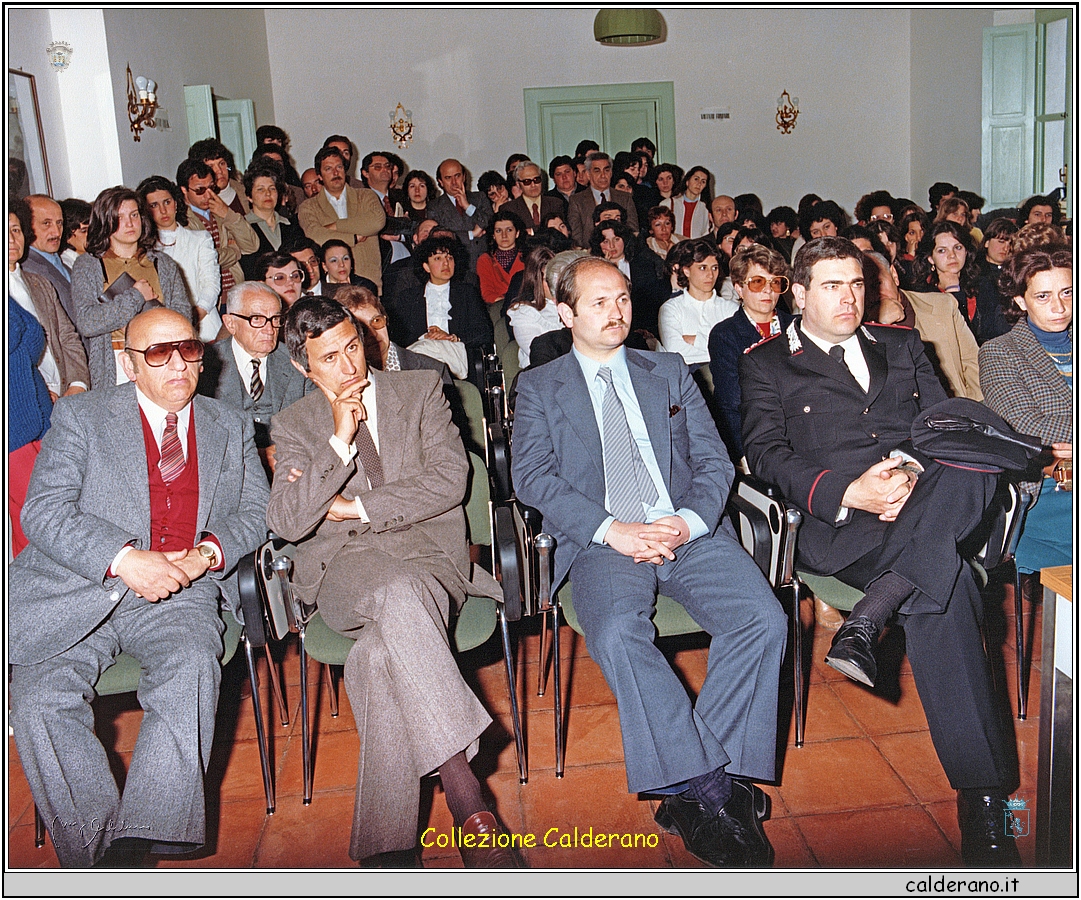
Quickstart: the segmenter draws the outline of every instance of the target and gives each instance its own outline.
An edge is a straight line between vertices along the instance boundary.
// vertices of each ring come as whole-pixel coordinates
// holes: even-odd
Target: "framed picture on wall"
[[[8,100],[8,111],[9,197],[22,199],[32,193],[52,194],[46,151],[34,76],[16,69],[9,69]]]

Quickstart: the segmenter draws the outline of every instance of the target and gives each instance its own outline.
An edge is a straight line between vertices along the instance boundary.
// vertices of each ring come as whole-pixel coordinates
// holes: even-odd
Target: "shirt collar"
[[[201,217],[205,220],[209,221],[210,215],[209,211],[203,210],[199,208],[189,204],[189,209]]]
[[[573,345],[571,351],[581,367],[587,386],[592,386],[596,380],[599,369],[603,366],[607,366],[613,374],[613,380],[629,380],[629,371],[627,367],[626,350],[625,346],[621,345],[613,356],[603,363],[585,356]]]
[[[837,345],[841,346],[845,349],[846,353],[853,350],[862,356],[862,348],[859,343],[858,336],[858,331],[843,341],[833,343],[822,339],[801,328],[800,333],[809,340],[825,353],[828,354],[831,348]]]
[[[147,420],[158,444],[160,446],[166,422],[167,411],[149,399],[136,385],[136,393],[139,406]],[[186,452],[186,436],[191,414],[191,401],[177,413],[177,421],[178,436]]]

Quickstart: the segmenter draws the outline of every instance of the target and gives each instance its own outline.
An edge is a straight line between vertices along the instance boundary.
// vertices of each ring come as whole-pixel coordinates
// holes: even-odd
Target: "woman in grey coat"
[[[153,249],[155,236],[152,219],[144,214],[135,191],[119,186],[104,190],[94,202],[87,235],[87,252],[77,259],[72,274],[72,298],[75,314],[75,325],[81,336],[86,339],[92,388],[115,384],[126,379],[119,371],[115,351],[123,348],[123,331],[129,321],[142,310],[164,305],[191,319],[193,312],[192,303],[180,269],[167,255]]]

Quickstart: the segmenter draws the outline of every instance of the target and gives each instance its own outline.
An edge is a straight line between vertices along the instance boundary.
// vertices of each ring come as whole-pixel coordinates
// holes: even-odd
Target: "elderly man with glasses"
[[[203,349],[190,321],[175,311],[158,308],[136,315],[127,326],[120,360],[131,383],[102,387],[56,402],[29,487],[21,519],[29,544],[9,568],[8,618],[11,718],[19,758],[62,867],[139,864],[145,854],[191,853],[206,841],[204,781],[213,740],[223,647],[219,599],[236,609],[235,565],[265,539],[268,486],[258,466],[252,425],[241,414],[216,401],[195,395]],[[141,662],[138,697],[144,713],[122,792],[118,789],[104,748],[97,737],[90,703],[98,677],[124,651]]]
[[[215,398],[240,411],[254,423],[256,447],[268,472],[272,475],[275,465],[275,449],[270,436],[271,417],[302,397],[313,385],[291,365],[288,351],[279,341],[283,316],[282,300],[274,290],[261,282],[245,282],[231,289],[227,297],[227,312],[222,321],[230,336],[206,346],[198,389],[199,394]]]
[[[536,163],[526,160],[519,163],[514,170],[515,181],[522,188],[522,194],[507,204],[504,210],[514,213],[525,225],[530,234],[542,227],[549,218],[564,215],[563,203],[560,199],[544,194],[544,177],[541,169]]]

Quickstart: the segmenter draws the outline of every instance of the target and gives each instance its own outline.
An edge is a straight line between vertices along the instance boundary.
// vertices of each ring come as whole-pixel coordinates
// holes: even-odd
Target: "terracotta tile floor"
[[[832,633],[818,630],[809,641],[806,745],[795,749],[789,668],[783,683],[779,786],[764,786],[772,801],[772,818],[765,824],[780,868],[954,867],[960,864],[953,794],[937,761],[898,631],[885,638],[880,689],[868,691],[822,663]],[[573,705],[567,718],[566,778],[554,779],[553,689],[536,696],[538,639],[535,623],[523,623],[519,672],[530,772],[528,784],[519,785],[508,700],[498,638],[462,657],[463,670],[496,719],[484,738],[476,767],[507,829],[517,833],[568,835],[572,845],[524,849],[523,859],[532,868],[627,867],[639,868],[702,867],[678,839],[661,832],[652,821],[657,802],[627,794],[617,711],[612,696],[580,637],[564,627],[561,658]],[[245,666],[240,654],[226,667],[209,789],[209,846],[199,858],[157,862],[157,868],[353,868],[347,852],[359,742],[344,689],[340,694],[340,716],[332,719],[325,686],[316,693],[318,668],[309,670],[317,734],[314,802],[302,806],[301,729],[298,721],[299,671],[295,647],[287,647],[282,665],[291,723],[283,727],[272,710],[268,725],[277,786],[277,813],[266,816]],[[51,845],[33,846],[33,805],[12,742],[9,738],[9,865],[13,868],[56,867]],[[119,772],[128,763],[142,714],[132,694],[97,701],[98,728]],[[1019,796],[1034,805],[1039,698],[1039,605],[1027,722],[1015,722],[1021,773]],[[994,639],[999,673],[1012,710],[1017,702],[1012,604],[1008,591]],[[705,673],[706,645],[701,635],[663,643],[690,691],[698,691]],[[427,779],[422,794],[422,827],[447,832],[452,821],[437,781]],[[641,835],[638,848],[589,848],[580,837],[588,830]],[[462,867],[456,850],[431,846],[422,852],[425,867]],[[1033,836],[1018,840],[1022,859],[1032,864]],[[270,709],[264,660],[262,682],[265,711]]]

